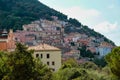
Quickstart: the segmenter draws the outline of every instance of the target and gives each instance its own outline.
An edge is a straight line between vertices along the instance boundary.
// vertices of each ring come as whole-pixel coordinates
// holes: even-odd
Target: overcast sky
[[[83,24],[88,26],[98,32],[99,32],[104,35],[108,38],[112,40],[116,45],[120,46],[120,0],[38,0],[40,1],[46,5],[57,10],[58,11],[59,11],[67,15],[68,15],[68,17],[76,18],[77,19]]]

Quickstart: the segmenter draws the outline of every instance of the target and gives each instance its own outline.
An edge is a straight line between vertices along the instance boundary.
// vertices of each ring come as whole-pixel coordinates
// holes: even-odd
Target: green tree
[[[99,76],[93,77],[93,74],[91,73],[89,74],[88,70],[92,69],[90,70],[96,70],[97,68],[97,66],[93,63],[89,63],[91,62],[87,63],[78,65],[77,61],[73,59],[68,59],[68,60],[64,62],[62,68],[57,72],[53,73],[53,75],[52,80],[96,80],[98,77]]]
[[[93,58],[94,58],[94,54],[89,50],[87,50],[86,53],[86,57]]]
[[[89,61],[89,62],[82,63],[78,66],[81,68],[87,69],[96,70],[98,69],[98,66],[94,63]]]
[[[100,57],[102,58],[94,58],[93,62],[100,67],[105,67],[107,64],[104,58],[105,57]]]
[[[117,47],[113,49],[112,52],[107,55],[106,56],[105,58],[107,62],[109,67],[110,67],[111,71],[113,74],[114,75],[119,78],[117,79],[120,79],[120,47]]]
[[[71,58],[69,59],[63,63],[63,64],[61,68],[62,69],[75,67],[78,67],[78,64],[76,60]]]
[[[2,80],[2,79],[9,71],[7,64],[6,64],[8,59],[7,54],[6,52],[0,52],[0,80]]]
[[[27,47],[26,46],[19,43],[18,44],[17,42],[15,51],[8,54],[6,55],[8,55],[5,67],[7,66],[8,70],[9,70],[1,80],[17,80],[15,79],[20,80],[50,80],[52,74],[51,69],[50,69],[45,65],[43,65],[41,61],[38,59],[34,59],[32,54],[33,54],[34,51],[32,50],[27,50]]]
[[[69,18],[68,22],[69,22],[76,27],[81,27],[81,23],[77,20],[72,18]]]
[[[80,49],[79,47],[78,50],[80,50],[80,54],[82,57],[86,57],[86,46],[83,45]]]
[[[71,42],[71,44],[70,42],[71,46],[75,46],[75,42]]]
[[[32,79],[34,66],[34,63],[32,55],[33,51],[28,51],[26,46],[23,45],[19,43],[16,44],[17,47],[14,52],[11,53],[11,55],[9,55],[8,63],[10,70],[10,71],[7,75],[10,80],[17,80],[15,79],[20,80],[28,80]]]
[[[34,80],[51,80],[52,76],[52,70],[42,63],[40,59],[36,59],[35,62],[35,66],[33,76],[34,74],[33,79]]]
[[[83,57],[94,58],[94,54],[89,50],[86,49],[88,48],[84,45],[80,48],[77,49],[80,50],[81,53],[79,54]]]

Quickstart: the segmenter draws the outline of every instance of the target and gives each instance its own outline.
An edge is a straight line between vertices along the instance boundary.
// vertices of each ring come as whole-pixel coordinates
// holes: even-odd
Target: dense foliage
[[[93,63],[92,62],[88,62],[79,64],[75,61],[77,60],[71,59],[70,59],[65,62],[63,64],[62,68],[57,72],[53,73],[53,75],[52,79],[55,80],[112,80],[110,76],[110,73],[108,69],[104,69],[104,71],[102,70],[97,66]]]
[[[75,19],[69,18],[68,22],[77,27],[81,27],[81,23],[77,20]]]
[[[113,49],[111,53],[106,56],[106,60],[108,64],[108,65],[110,68],[112,72],[118,79],[119,80],[120,80],[120,47],[117,47]]]
[[[96,58],[98,57],[94,58],[93,62],[100,67],[105,67],[107,64],[104,58],[105,57]]]
[[[94,58],[94,53],[93,53],[89,50],[87,50],[86,46],[83,46],[80,48],[77,49],[80,50],[81,54],[79,55],[83,57]]]
[[[50,20],[52,20],[51,16],[59,16],[57,17],[61,20],[66,20],[67,18],[67,16],[61,13],[54,10],[55,9],[50,8],[45,5],[41,3],[37,0],[0,0],[0,29],[9,29],[11,28],[15,30],[18,29],[22,29],[22,25],[25,24],[27,24],[31,22],[32,21],[42,18]]]
[[[0,52],[0,58],[1,56],[0,60],[1,58],[0,63],[0,80],[17,80],[15,79],[20,80],[49,80],[51,79],[51,75],[52,75],[51,69],[47,68],[47,66],[43,65],[41,61],[40,63],[40,60],[34,59],[32,55],[33,51],[28,51],[26,46],[25,48],[25,46],[20,44],[19,42],[16,46],[17,46],[16,50],[14,52],[10,52],[9,54],[9,52],[5,53],[6,52]]]
[[[32,55],[34,51],[30,50],[27,50],[27,47],[19,43],[16,46],[18,47],[12,52],[0,52],[0,80],[34,80],[118,80],[120,79],[119,76],[120,72],[119,68],[120,68],[119,62],[120,54],[119,56],[120,51],[120,47],[114,49],[111,53],[106,56],[106,59],[108,63],[108,66],[106,66],[103,68],[98,67],[95,63],[91,62],[85,62],[78,64],[78,62],[74,59],[69,59],[63,63],[63,64],[59,70],[55,72],[52,72],[51,69],[50,69],[39,60],[41,59],[34,59]],[[113,77],[111,74],[111,70],[112,72],[116,77]]]

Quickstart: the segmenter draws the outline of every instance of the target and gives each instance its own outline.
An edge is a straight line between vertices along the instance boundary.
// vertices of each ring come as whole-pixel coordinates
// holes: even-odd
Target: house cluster
[[[15,43],[18,42],[19,42],[28,46],[30,48],[28,49],[33,49],[35,50],[34,57],[38,57],[41,58],[41,61],[49,66],[55,71],[59,69],[61,65],[61,59],[64,60],[68,60],[66,59],[72,58],[76,59],[80,63],[85,61],[85,59],[81,60],[79,60],[80,58],[80,53],[83,53],[81,52],[77,49],[83,46],[83,45],[87,47],[87,50],[90,50],[93,54],[95,53],[101,55],[99,56],[103,56],[110,52],[112,52],[111,51],[113,47],[110,43],[105,42],[103,38],[97,38],[90,36],[92,37],[90,37],[85,34],[81,34],[76,32],[67,34],[64,33],[64,27],[69,23],[62,21],[58,20],[58,18],[54,16],[52,16],[53,20],[54,21],[50,21],[43,19],[38,20],[31,23],[32,24],[23,25],[23,30],[17,30],[17,31],[13,33],[13,32],[11,29],[8,34],[8,32],[4,30],[2,31],[0,31],[0,50],[11,51],[15,49]],[[62,59],[61,57],[62,55]]]
[[[42,20],[32,22],[32,23],[27,25],[23,25],[23,30],[21,31],[16,31],[15,34],[15,39],[20,42],[24,43],[29,46],[36,45],[39,43],[43,43],[42,42],[47,44],[59,47],[62,47],[62,44],[60,43],[64,42],[62,40],[64,32],[64,28],[63,26],[67,23],[60,21],[52,21],[44,20],[40,19]]]
[[[114,46],[111,46],[113,45],[107,42],[105,42],[103,38],[97,38],[90,36],[92,37],[90,37],[85,34],[81,34],[76,32],[77,33],[71,33],[64,37],[64,41],[65,47],[68,47],[74,50],[78,50],[77,49],[82,47],[83,45],[86,46],[87,50],[89,50],[94,54],[98,54],[100,56],[104,56],[110,52],[111,52],[111,51]]]

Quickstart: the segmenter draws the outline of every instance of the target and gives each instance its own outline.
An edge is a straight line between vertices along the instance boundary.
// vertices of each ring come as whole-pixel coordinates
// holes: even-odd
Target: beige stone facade
[[[35,50],[34,55],[35,58],[40,58],[43,63],[47,65],[51,68],[54,70],[52,71],[57,71],[61,66],[61,50],[58,48],[45,44],[39,44],[41,45],[29,47],[29,51],[31,49]]]

